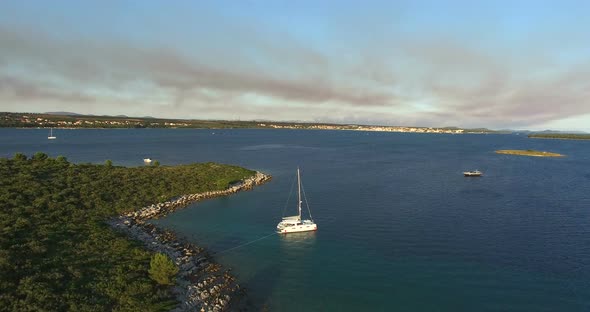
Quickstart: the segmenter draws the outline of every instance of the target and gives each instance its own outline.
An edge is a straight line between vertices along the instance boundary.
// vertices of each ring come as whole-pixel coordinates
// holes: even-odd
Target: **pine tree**
[[[154,280],[159,284],[164,285],[173,285],[175,281],[175,276],[179,271],[178,267],[174,264],[172,260],[168,258],[165,254],[157,253],[152,258],[150,262],[150,266],[149,273],[150,277]]]

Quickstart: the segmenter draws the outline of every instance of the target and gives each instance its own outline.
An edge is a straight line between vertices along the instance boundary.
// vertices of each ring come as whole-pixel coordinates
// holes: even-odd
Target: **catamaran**
[[[277,226],[277,233],[290,233],[312,231],[317,231],[317,224],[313,221],[308,205],[308,209],[310,220],[302,220],[302,208],[301,191],[302,187],[301,184],[300,171],[298,167],[297,171],[298,189],[298,215],[292,216],[283,217],[281,222]]]
[[[48,139],[53,140],[51,139],[56,139],[56,135],[55,137],[52,133],[52,128],[50,128],[50,133],[48,137]]]

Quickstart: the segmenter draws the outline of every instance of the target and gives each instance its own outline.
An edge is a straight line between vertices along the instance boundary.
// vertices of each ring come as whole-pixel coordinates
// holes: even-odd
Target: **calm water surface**
[[[56,130],[57,140],[48,142],[46,130],[0,129],[0,156],[10,157],[16,152],[32,153],[43,150],[52,156],[65,155],[70,161],[101,163],[110,158],[117,165],[138,166],[146,156],[158,160],[165,165],[210,161],[235,164],[269,173],[274,177],[271,182],[248,192],[198,203],[156,222],[217,253],[216,260],[232,268],[248,292],[253,305],[279,311],[590,311],[590,141],[570,141],[531,139],[515,135],[448,135],[377,133],[336,131],[143,129],[139,130]],[[285,207],[297,165],[301,167],[303,181],[314,219],[319,225],[318,232],[281,236],[275,235],[238,249],[226,250],[272,233],[284,210],[295,214],[295,200]],[[536,158],[494,154],[495,149],[540,149],[567,154],[566,158]],[[463,178],[461,171],[479,169],[486,174],[481,178]]]

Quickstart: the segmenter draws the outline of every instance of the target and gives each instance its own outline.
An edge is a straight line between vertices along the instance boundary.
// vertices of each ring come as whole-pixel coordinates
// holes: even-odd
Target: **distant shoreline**
[[[566,140],[585,141],[590,141],[590,137],[588,138],[581,138],[555,137],[549,137],[533,136],[529,136],[529,138],[534,139],[543,139],[562,140]]]
[[[392,129],[374,129],[369,126],[357,128],[329,128],[307,127],[278,127],[274,128],[270,127],[231,127],[227,128],[217,127],[61,127],[57,126],[53,127],[48,126],[46,127],[0,127],[0,129],[44,130],[45,129],[68,130],[137,130],[141,129],[176,130],[180,129],[185,130],[189,129],[194,130],[298,130],[321,131],[345,131],[391,133],[403,133],[426,134],[468,135],[502,134],[508,134],[503,132],[471,132],[467,130],[463,132],[455,132],[440,130],[442,128],[424,128],[414,127],[401,127],[391,126]],[[399,130],[394,128],[410,128],[413,130]]]
[[[556,153],[543,151],[529,150],[496,150],[495,152],[498,154],[502,154],[513,155],[522,156],[541,157],[562,157],[566,156],[558,153]]]
[[[285,121],[268,121],[212,120],[175,119],[117,116],[100,116],[72,114],[68,115],[63,115],[31,113],[20,113],[0,112],[0,128],[50,128],[73,129],[106,129],[115,128],[138,129],[148,128],[161,129],[269,129],[327,130],[339,130],[381,132],[416,133],[455,134],[506,134],[506,131],[496,131],[484,128],[473,128],[469,129],[450,126],[442,127],[398,126],[351,124],[337,124],[333,123]]]

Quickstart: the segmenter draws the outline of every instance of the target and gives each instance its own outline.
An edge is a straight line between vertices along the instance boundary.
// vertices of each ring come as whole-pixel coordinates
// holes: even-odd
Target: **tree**
[[[157,160],[153,162],[153,166],[157,167],[160,166],[160,162]]]
[[[63,156],[61,156],[61,155],[57,157],[56,160],[57,161],[61,163],[67,163],[67,158]]]
[[[154,280],[159,284],[164,285],[173,285],[175,281],[175,276],[179,271],[178,267],[174,264],[172,260],[168,258],[165,254],[160,253],[156,253],[152,258],[150,262],[150,266],[149,273],[150,277]]]
[[[46,160],[48,157],[48,155],[42,152],[38,152],[34,154],[33,159],[36,160]]]
[[[108,167],[112,167],[112,161],[110,160],[106,160],[105,162],[105,166]]]
[[[16,153],[14,157],[15,160],[20,161],[25,161],[27,158],[27,156],[22,153]]]

